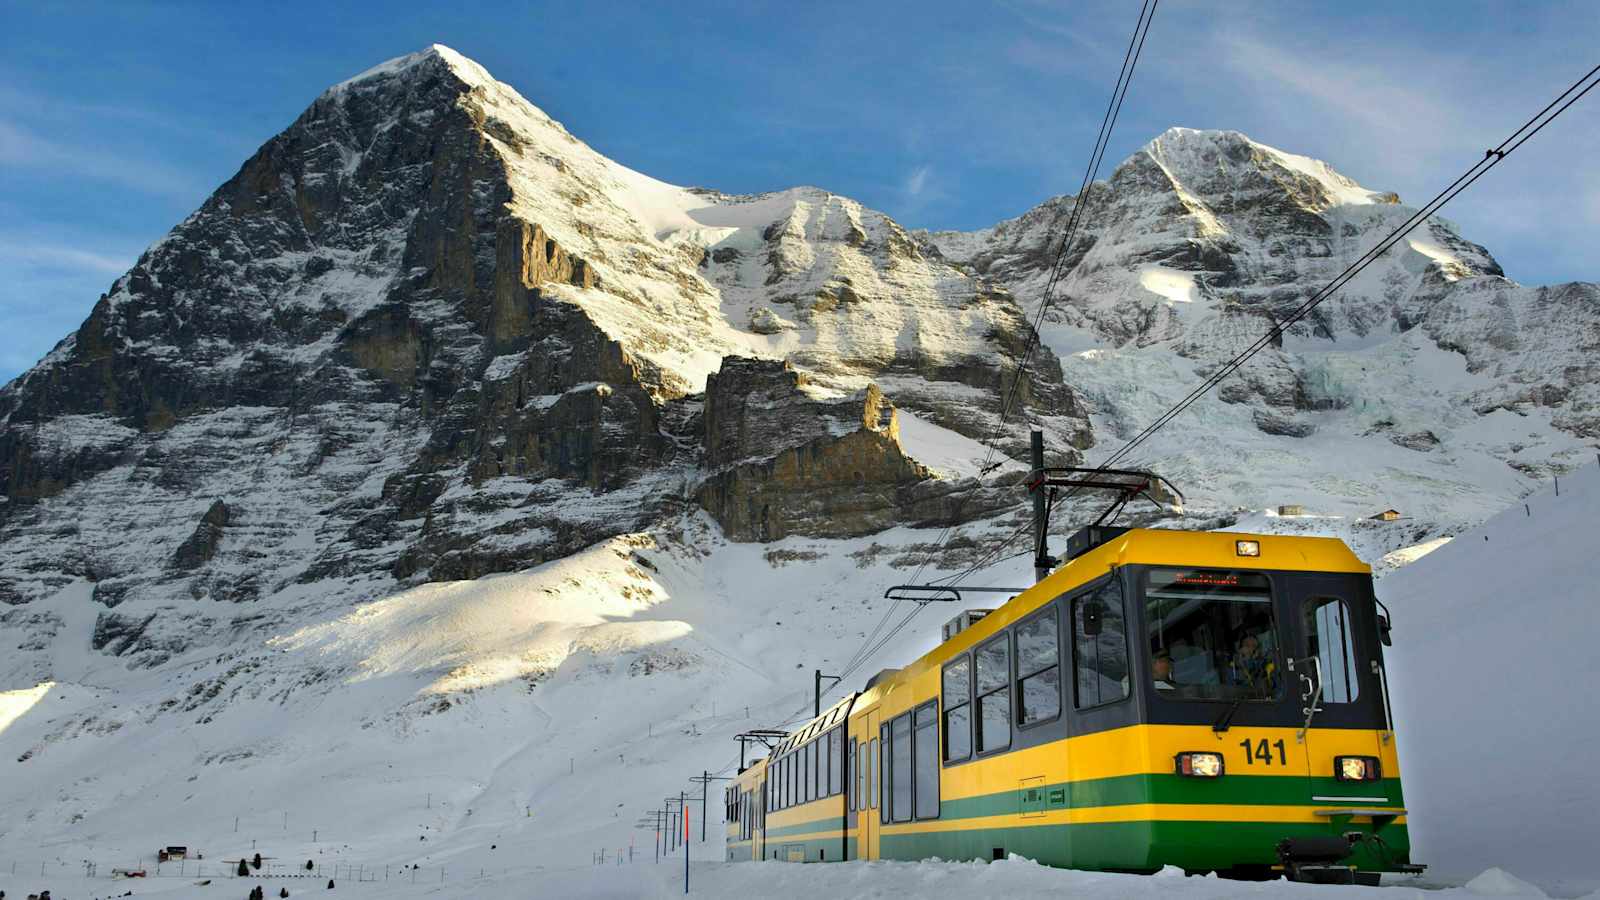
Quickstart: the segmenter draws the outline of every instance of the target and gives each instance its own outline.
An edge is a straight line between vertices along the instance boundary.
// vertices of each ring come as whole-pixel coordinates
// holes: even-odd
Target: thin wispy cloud
[[[119,275],[132,267],[134,257],[105,254],[72,246],[30,242],[13,235],[0,235],[0,262],[39,268]]]
[[[917,198],[923,195],[928,188],[933,169],[932,165],[922,165],[913,170],[907,177],[904,188],[905,193],[912,198]]]
[[[165,135],[180,135],[205,141],[214,145],[223,152],[235,154],[248,153],[254,148],[247,139],[193,119],[142,106],[128,104],[84,101],[68,96],[24,90],[14,86],[0,84],[0,115],[12,120],[44,123],[80,124],[86,121],[120,122]],[[0,79],[7,78],[7,72],[0,68]]]
[[[162,164],[130,158],[127,154],[99,146],[76,145],[41,136],[18,122],[0,119],[0,164],[28,169],[53,177],[94,179],[113,183],[147,194],[190,200],[202,198],[206,191],[205,185],[194,177]]]

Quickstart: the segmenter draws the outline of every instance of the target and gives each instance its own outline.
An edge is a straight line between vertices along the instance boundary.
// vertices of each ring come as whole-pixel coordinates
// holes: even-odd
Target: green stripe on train
[[[1142,804],[1285,805],[1329,807],[1378,805],[1377,797],[1387,798],[1382,805],[1404,805],[1398,778],[1369,783],[1348,783],[1327,777],[1229,775],[1213,780],[1162,774],[1142,774],[1056,784],[1030,788],[1040,800],[1029,805],[1029,812]],[[946,820],[1020,814],[1023,810],[1023,790],[1017,789],[941,802],[939,819]],[[833,818],[768,829],[768,838],[802,835],[843,828],[840,818]],[[1314,797],[1336,798],[1353,796],[1361,799],[1313,800]]]
[[[1038,799],[1029,805],[1029,812],[1152,803],[1173,804],[1367,806],[1378,805],[1372,798],[1387,798],[1381,805],[1404,805],[1399,779],[1355,784],[1334,779],[1293,776],[1227,775],[1219,779],[1190,778],[1171,774],[1141,774],[1031,787]],[[1022,813],[1023,790],[1017,789],[941,802],[940,818],[955,819]],[[1314,797],[1354,797],[1368,798],[1359,800],[1313,800]]]
[[[844,818],[840,816],[793,825],[773,828],[768,828],[765,832],[766,837],[770,839],[810,834],[818,832],[837,831],[844,829]]]
[[[835,837],[820,839],[788,840],[767,841],[764,846],[764,857],[765,861],[829,862],[842,861],[847,853],[849,859],[858,859],[857,840],[853,836],[846,839]]]
[[[880,857],[887,859],[917,860],[935,856],[946,859],[993,859],[997,851],[1001,855],[1017,854],[1044,864],[1074,868],[1148,871],[1168,864],[1195,870],[1211,870],[1223,865],[1269,865],[1277,863],[1275,846],[1286,837],[1338,834],[1355,830],[1371,835],[1371,825],[1294,824],[1290,823],[1160,821],[1045,825],[885,834],[880,837]],[[1409,860],[1409,839],[1404,825],[1389,825],[1381,830],[1382,844],[1370,839],[1359,843],[1348,862],[1368,871],[1389,870]]]

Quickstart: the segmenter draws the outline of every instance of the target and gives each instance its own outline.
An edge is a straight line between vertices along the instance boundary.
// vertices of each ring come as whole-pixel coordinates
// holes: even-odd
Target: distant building
[[[1287,505],[1279,505],[1278,510],[1278,516],[1301,516],[1306,514],[1303,505],[1293,504]]]
[[[1386,521],[1394,521],[1402,518],[1401,514],[1398,510],[1392,509],[1387,509],[1371,517],[1373,520]]]

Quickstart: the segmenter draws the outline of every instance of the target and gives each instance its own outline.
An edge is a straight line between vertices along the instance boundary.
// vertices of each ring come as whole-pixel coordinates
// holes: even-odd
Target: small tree
[[[250,873],[249,867],[247,861],[242,857],[238,864],[237,875],[243,877],[247,877]]]
[[[251,862],[254,869],[259,870],[262,866],[262,858],[258,851],[257,853],[255,853]]]

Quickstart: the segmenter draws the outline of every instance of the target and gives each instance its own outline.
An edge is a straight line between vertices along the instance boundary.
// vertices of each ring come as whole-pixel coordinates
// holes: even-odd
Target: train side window
[[[827,781],[826,767],[827,763],[825,749],[826,743],[825,736],[819,735],[813,742],[810,750],[813,760],[813,779],[812,796],[814,800],[825,796]]]
[[[826,761],[824,752],[825,744],[825,736],[819,736],[811,744],[810,751],[812,758],[812,771],[813,777],[812,798],[816,799],[825,796],[826,782]]]
[[[1011,740],[1011,703],[1010,692],[1011,676],[1009,634],[1003,634],[994,640],[978,648],[975,654],[976,664],[977,739],[975,745],[979,755],[1008,748]]]
[[[912,754],[914,758],[914,794],[915,818],[920,819],[935,819],[940,815],[940,794],[937,728],[937,701],[931,701],[917,708],[914,713],[912,739]]]
[[[815,764],[816,760],[815,743],[804,745],[801,749],[801,757],[802,761],[801,774],[802,779],[801,802],[808,802],[815,799]]]
[[[1359,697],[1359,673],[1354,644],[1354,632],[1346,604],[1340,598],[1312,598],[1305,606],[1306,628],[1309,655],[1317,659],[1322,681],[1322,703],[1352,703]],[[1242,669],[1250,663],[1245,650],[1242,646],[1235,658],[1234,667]],[[1256,655],[1265,661],[1266,655],[1257,651]]]
[[[831,781],[831,770],[834,766],[830,753],[831,743],[831,734],[826,732],[817,737],[817,794],[819,798],[829,796],[829,789]]]
[[[1061,709],[1058,624],[1055,605],[1050,606],[1017,625],[1015,630],[1017,670],[1018,726],[1023,728],[1058,717]]]
[[[891,720],[890,745],[887,752],[891,801],[891,817],[893,822],[903,822],[912,820],[913,766],[911,735],[911,713],[905,713]]]
[[[858,798],[860,794],[860,772],[857,740],[852,738],[849,742],[847,756],[850,779],[847,790],[847,811],[856,812]]]
[[[886,784],[888,774],[888,764],[885,757],[889,749],[890,737],[890,726],[886,723],[880,727],[880,738],[874,741],[874,749],[876,780],[875,806],[879,809],[880,821],[886,823],[890,821],[890,807]]]
[[[944,708],[944,758],[947,763],[970,758],[972,745],[971,686],[971,658],[964,655],[943,669],[942,693]]]
[[[829,734],[828,750],[829,760],[829,796],[836,796],[842,793],[844,787],[843,746],[844,735],[841,727],[835,727]]]
[[[1130,695],[1131,686],[1125,609],[1119,582],[1114,578],[1099,590],[1073,599],[1071,606],[1075,669],[1075,706],[1079,709],[1087,709],[1123,700]]]

